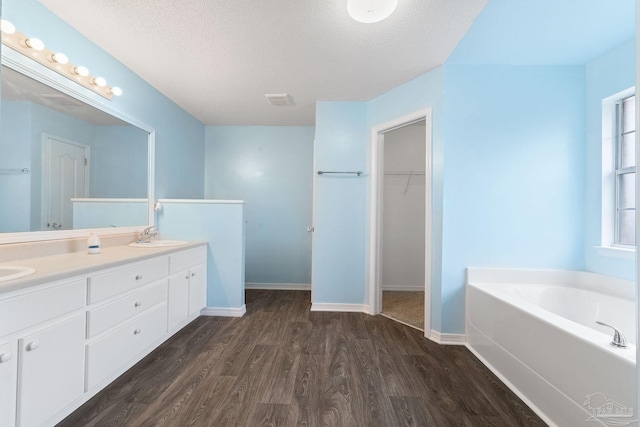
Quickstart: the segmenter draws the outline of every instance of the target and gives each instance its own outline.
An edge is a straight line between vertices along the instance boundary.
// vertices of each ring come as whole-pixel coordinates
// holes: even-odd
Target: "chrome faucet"
[[[628,347],[626,340],[623,334],[616,328],[610,325],[600,321],[596,320],[596,323],[610,328],[613,329],[614,333],[613,339],[611,343],[611,345],[622,348],[624,348]]]
[[[158,233],[157,231],[151,231],[155,228],[152,226],[148,227],[146,227],[141,233],[139,238],[136,243],[149,243],[152,237],[156,237]]]

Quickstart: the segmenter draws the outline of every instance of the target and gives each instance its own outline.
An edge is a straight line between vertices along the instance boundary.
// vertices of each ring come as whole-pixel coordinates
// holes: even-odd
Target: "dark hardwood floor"
[[[65,426],[365,426],[539,426],[546,425],[465,348],[460,346],[442,346],[425,339],[421,332],[383,317],[352,313],[310,312],[310,293],[302,291],[253,291],[246,293],[247,314],[242,318],[200,317],[153,352],[59,424]]]

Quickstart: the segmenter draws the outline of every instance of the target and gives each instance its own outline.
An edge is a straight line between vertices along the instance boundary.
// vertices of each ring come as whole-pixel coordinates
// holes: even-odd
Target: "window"
[[[615,147],[614,160],[615,164],[614,183],[615,192],[614,235],[614,245],[635,246],[636,237],[635,216],[636,212],[635,191],[636,170],[635,151],[635,94],[617,100],[615,106]]]

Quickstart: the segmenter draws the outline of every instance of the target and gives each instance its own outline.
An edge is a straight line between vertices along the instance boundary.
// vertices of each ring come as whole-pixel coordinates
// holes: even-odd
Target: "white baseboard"
[[[423,286],[409,286],[411,285],[405,286],[386,286],[382,285],[382,291],[412,291],[417,292],[415,291],[420,291],[424,292],[425,288],[423,284]]]
[[[338,304],[330,303],[312,303],[311,311],[339,312],[360,312],[368,314],[370,313],[369,306],[362,304],[344,304],[336,303]]]
[[[201,310],[201,316],[211,316],[234,317],[242,317],[246,312],[246,305],[239,308],[223,307],[206,307]]]
[[[285,283],[270,283],[250,282],[246,282],[245,285],[245,289],[273,290],[298,290],[311,291],[311,284]]]
[[[446,345],[466,345],[466,335],[462,334],[443,334],[435,330],[431,330],[430,336],[426,337],[439,344]]]

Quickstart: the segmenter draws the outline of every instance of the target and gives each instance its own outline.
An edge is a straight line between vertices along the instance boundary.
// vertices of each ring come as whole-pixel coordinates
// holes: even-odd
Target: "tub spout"
[[[614,333],[613,339],[611,343],[613,345],[617,347],[624,348],[628,347],[626,340],[623,334],[616,328],[610,325],[600,321],[596,320],[596,323],[610,328],[613,329]]]

